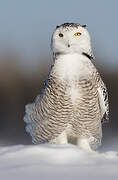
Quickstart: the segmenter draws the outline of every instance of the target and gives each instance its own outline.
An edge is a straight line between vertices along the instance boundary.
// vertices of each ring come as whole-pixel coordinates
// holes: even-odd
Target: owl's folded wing
[[[65,129],[67,126],[70,116],[70,109],[68,109],[69,103],[70,103],[68,99],[65,94],[65,86],[60,83],[57,82],[57,78],[56,80],[54,77],[48,79],[48,83],[47,83],[42,95],[38,96],[33,104],[30,104],[26,105],[26,113],[24,119],[27,125],[26,127],[26,131],[32,136],[32,142],[36,144],[37,143],[43,143],[50,142],[60,135]]]
[[[99,96],[99,102],[101,110],[102,119],[102,123],[110,121],[109,120],[109,107],[108,96],[108,92],[106,87],[104,83],[100,77],[100,87],[98,88]]]

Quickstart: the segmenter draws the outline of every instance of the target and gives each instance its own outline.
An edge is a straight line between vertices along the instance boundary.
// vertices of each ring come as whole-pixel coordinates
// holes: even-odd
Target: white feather
[[[76,99],[81,96],[81,92],[76,85],[75,81],[77,80],[77,81],[81,78],[86,78],[91,74],[92,70],[90,67],[91,61],[85,56],[78,54],[74,53],[72,54],[73,53],[69,54],[63,55],[58,58],[58,61],[55,62],[55,68],[54,73],[56,73],[59,79],[63,81],[63,80],[68,82],[70,85],[70,89],[69,87],[67,92],[70,96],[71,95],[72,100],[74,103]]]
[[[74,80],[74,82],[80,78],[84,76],[86,77],[87,74],[90,74],[90,70],[88,66],[86,65],[91,62],[90,61],[88,58],[83,56],[83,55],[72,53],[64,55],[63,55],[58,58],[58,61],[55,62],[55,73],[58,75],[61,80],[65,80],[71,82],[71,84]]]

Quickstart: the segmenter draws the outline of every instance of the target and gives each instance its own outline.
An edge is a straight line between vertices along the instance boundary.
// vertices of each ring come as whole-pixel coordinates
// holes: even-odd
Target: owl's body
[[[68,28],[72,29],[72,24],[65,24],[57,28],[56,32],[53,36],[53,49],[54,61],[42,92],[42,94],[37,97],[34,103],[26,106],[26,114],[24,119],[27,124],[26,131],[29,132],[32,137],[32,141],[35,143],[45,143],[47,142],[52,143],[63,144],[68,143],[68,139],[72,138],[76,139],[76,143],[82,148],[88,150],[86,151],[91,151],[91,147],[93,150],[101,144],[102,132],[102,124],[101,122],[105,113],[108,115],[108,100],[106,88],[97,71],[95,67],[91,62],[92,54],[91,48],[86,46],[85,50],[83,47],[77,49],[73,42],[67,40],[65,44],[67,47],[64,52],[64,46],[61,50],[60,42],[58,43],[57,39],[55,40],[57,33],[62,33],[62,29],[66,33],[68,38]],[[77,24],[77,27],[74,27],[75,33],[79,29],[82,33],[88,31],[83,27]],[[90,45],[89,35],[87,38]],[[75,46],[74,50],[70,46]],[[84,43],[85,39],[81,42]],[[64,42],[61,42],[63,46]]]

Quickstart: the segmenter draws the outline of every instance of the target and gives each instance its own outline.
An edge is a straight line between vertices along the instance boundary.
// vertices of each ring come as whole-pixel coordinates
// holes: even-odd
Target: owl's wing
[[[26,113],[24,119],[27,125],[26,127],[26,131],[32,136],[32,142],[35,143],[41,143],[50,142],[56,138],[60,134],[64,131],[67,126],[70,116],[70,108],[68,111],[69,101],[67,96],[66,98],[65,90],[66,86],[60,82],[57,81],[59,80],[55,78],[50,76],[46,82],[43,90],[42,94],[38,96],[33,104],[26,105]]]
[[[99,85],[100,85],[98,89],[99,95],[99,101],[102,117],[102,123],[108,122],[109,120],[109,107],[108,96],[108,92],[106,86],[100,77],[100,79],[99,83],[100,81]]]

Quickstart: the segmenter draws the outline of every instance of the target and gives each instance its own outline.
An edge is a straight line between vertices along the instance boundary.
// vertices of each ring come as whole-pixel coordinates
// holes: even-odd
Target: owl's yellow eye
[[[78,32],[73,35],[77,36],[80,36],[81,34],[82,33]]]
[[[63,37],[63,34],[61,33],[59,33],[59,37]]]

